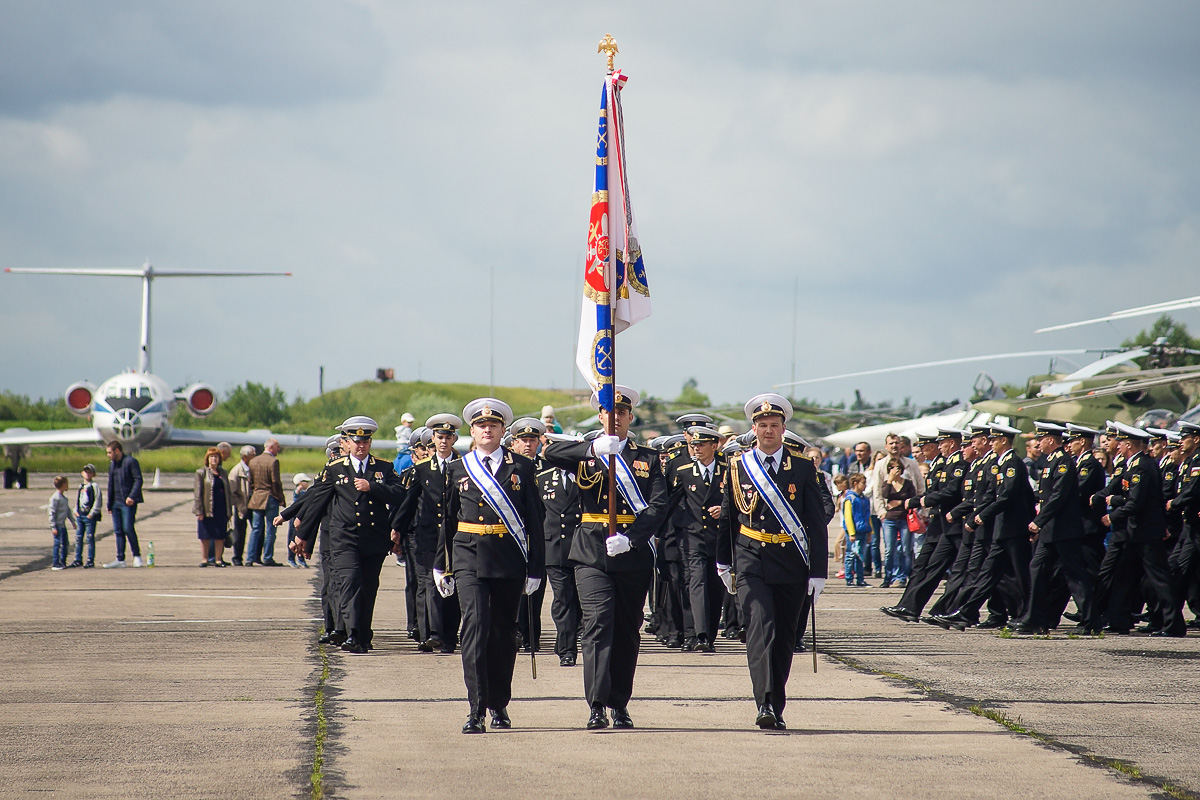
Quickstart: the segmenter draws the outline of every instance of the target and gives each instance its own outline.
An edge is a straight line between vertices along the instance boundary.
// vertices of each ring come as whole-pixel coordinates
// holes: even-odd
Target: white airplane
[[[223,441],[236,447],[248,444],[261,446],[267,438],[275,438],[283,446],[323,448],[327,438],[323,436],[272,434],[267,430],[227,431],[174,428],[169,422],[176,404],[182,402],[194,417],[207,417],[217,407],[217,395],[213,388],[198,382],[175,394],[164,380],[150,372],[150,318],[151,284],[156,277],[217,277],[290,276],[291,272],[251,272],[158,270],[147,262],[140,270],[26,269],[5,269],[5,273],[46,274],[84,276],[134,277],[142,279],[142,318],[138,369],[113,376],[96,387],[85,381],[73,383],[65,390],[65,401],[70,412],[80,417],[91,417],[92,427],[37,431],[12,427],[0,434],[0,442],[11,465],[4,470],[3,488],[27,487],[27,470],[19,465],[33,445],[104,445],[117,440],[126,453],[172,446],[211,446]]]

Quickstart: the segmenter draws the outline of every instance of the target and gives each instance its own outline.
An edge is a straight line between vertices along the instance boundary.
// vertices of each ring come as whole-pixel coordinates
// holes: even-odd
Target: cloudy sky
[[[328,388],[371,377],[378,366],[394,367],[398,379],[489,382],[559,388],[582,384],[572,366],[603,61],[594,51],[605,31],[620,42],[631,188],[655,306],[655,315],[619,338],[618,379],[668,398],[691,376],[717,401],[738,401],[792,376],[793,297],[799,295],[797,378],[980,353],[1114,345],[1151,320],[1035,337],[1033,328],[1200,292],[1200,47],[1200,4],[1075,2],[408,3],[314,0],[1,3],[0,13],[0,267],[137,268],[146,259],[161,268],[291,270],[295,277],[156,282],[153,369],[173,385],[202,379],[223,390],[250,379],[312,396],[323,364]],[[101,380],[136,363],[140,293],[136,280],[0,275],[1,389],[53,397],[77,379]],[[965,397],[980,365],[952,369],[801,387],[797,394],[835,401],[860,387],[869,399]],[[989,365],[996,379],[1018,382],[1048,365],[1040,358]],[[1179,315],[1198,330],[1200,313]]]

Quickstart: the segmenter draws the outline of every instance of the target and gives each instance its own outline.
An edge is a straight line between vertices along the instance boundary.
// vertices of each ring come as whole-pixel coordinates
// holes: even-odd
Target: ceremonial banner
[[[607,76],[602,93],[599,116],[594,187],[590,219],[580,328],[577,352],[577,365],[585,379],[599,393],[600,407],[611,411],[613,407],[614,343],[616,334],[651,315],[651,303],[644,265],[629,195],[620,94],[627,78],[617,69]]]

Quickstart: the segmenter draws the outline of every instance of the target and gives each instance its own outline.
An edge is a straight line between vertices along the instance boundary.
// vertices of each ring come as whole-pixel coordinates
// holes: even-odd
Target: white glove
[[[607,455],[611,456],[620,452],[620,447],[623,440],[615,435],[600,435],[593,440],[593,452],[597,455]]]
[[[532,595],[537,591],[541,584],[542,580],[541,578],[531,577],[527,577],[525,582],[524,595]]]
[[[607,554],[611,557],[627,552],[631,549],[629,538],[623,534],[618,533],[611,536],[606,539],[606,544]]]
[[[717,572],[728,593],[732,595],[736,595],[733,577],[730,566],[717,564]]]
[[[438,592],[443,598],[447,598],[451,596],[455,593],[455,582],[453,576],[448,576],[443,572],[435,569],[433,572],[434,581]]]
[[[812,595],[814,603],[823,590],[826,582],[826,578],[814,577],[809,578],[809,593]]]

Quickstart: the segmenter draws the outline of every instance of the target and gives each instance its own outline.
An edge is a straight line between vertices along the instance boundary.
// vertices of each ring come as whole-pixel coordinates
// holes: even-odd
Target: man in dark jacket
[[[104,565],[105,568],[125,568],[125,548],[127,539],[134,558],[134,567],[143,567],[143,562],[135,529],[137,505],[145,501],[142,494],[143,480],[140,465],[136,458],[124,454],[122,445],[117,440],[107,444],[107,453],[110,460],[108,479],[107,507],[112,517],[117,549],[116,560]]]
[[[1105,615],[1112,633],[1127,633],[1132,626],[1126,597],[1144,571],[1145,579],[1143,586],[1153,595],[1148,598],[1164,609],[1162,629],[1152,635],[1185,636],[1186,628],[1178,605],[1173,600],[1166,552],[1164,544],[1167,534],[1161,475],[1156,461],[1143,451],[1150,434],[1119,422],[1113,424],[1117,431],[1118,446],[1126,460],[1121,486],[1108,497],[1109,512],[1103,520],[1112,526],[1113,533],[1101,567],[1093,599],[1088,629],[1097,632]]]
[[[1052,422],[1036,422],[1036,431],[1043,460],[1038,486],[1039,504],[1038,514],[1028,526],[1029,532],[1038,538],[1031,565],[1030,593],[1026,617],[1016,630],[1021,633],[1044,634],[1051,628],[1057,627],[1061,610],[1051,604],[1053,584],[1065,580],[1078,608],[1083,614],[1089,609],[1092,582],[1083,548],[1084,529],[1076,462],[1062,448],[1062,439],[1067,429]]]

